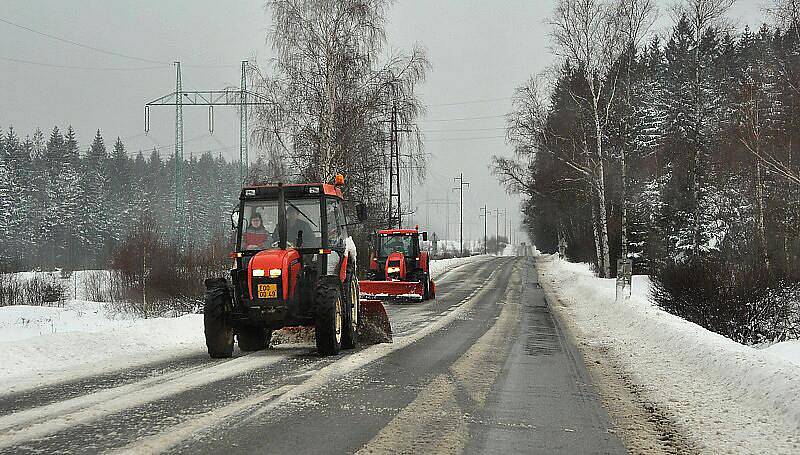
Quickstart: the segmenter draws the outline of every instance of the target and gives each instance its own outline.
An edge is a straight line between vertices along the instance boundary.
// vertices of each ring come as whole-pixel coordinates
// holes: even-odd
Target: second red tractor
[[[413,229],[392,229],[380,230],[373,236],[370,261],[369,280],[360,282],[361,293],[362,297],[376,298],[381,299],[385,298],[419,300],[426,300],[435,298],[435,284],[431,278],[429,254],[420,247],[421,241],[427,241],[427,232],[420,232],[418,226]]]

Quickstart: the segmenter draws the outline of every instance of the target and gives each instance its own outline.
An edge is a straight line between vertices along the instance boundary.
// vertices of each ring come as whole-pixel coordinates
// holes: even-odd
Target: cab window
[[[329,246],[332,248],[344,248],[347,234],[343,213],[340,201],[337,199],[329,198],[326,202],[326,210],[328,226],[328,230]]]

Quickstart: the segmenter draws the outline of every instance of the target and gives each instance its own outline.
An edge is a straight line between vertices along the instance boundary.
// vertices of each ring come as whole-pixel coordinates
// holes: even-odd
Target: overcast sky
[[[152,110],[150,135],[143,135],[143,104],[174,90],[175,74],[170,62],[181,60],[185,90],[215,89],[239,84],[241,60],[254,58],[263,62],[273,54],[267,37],[271,22],[261,0],[220,1],[216,0],[140,0],[136,1],[82,0],[3,0],[0,21],[0,127],[14,126],[23,137],[39,126],[48,134],[56,125],[63,129],[72,124],[84,149],[98,128],[102,131],[109,149],[117,135],[123,138],[131,153],[158,145],[168,155],[174,142],[174,111],[167,107]],[[487,170],[491,155],[510,153],[503,139],[503,116],[509,109],[513,89],[552,63],[546,21],[555,0],[468,1],[464,0],[400,0],[391,8],[388,31],[391,49],[409,49],[416,41],[427,49],[433,67],[420,91],[428,112],[420,123],[430,155],[428,179],[412,196],[418,212],[412,222],[426,223],[443,238],[445,231],[446,205],[421,205],[424,200],[457,200],[458,194],[453,191],[453,176],[463,173],[470,186],[465,193],[465,236],[482,236],[482,221],[478,220],[479,207],[504,208],[518,221],[518,198],[507,195]],[[185,155],[213,150],[231,158],[238,155],[238,117],[234,109],[217,108],[214,136],[208,135],[205,109],[184,107]],[[734,23],[756,27],[764,20],[759,0],[740,0],[729,16]],[[132,58],[86,49],[2,22],[7,21],[47,34]],[[671,2],[660,1],[663,16],[653,32],[667,34],[671,21],[666,12]],[[450,208],[450,234],[454,236],[457,207]],[[454,120],[466,117],[484,117],[471,120]],[[490,222],[489,235],[494,235],[494,225]]]

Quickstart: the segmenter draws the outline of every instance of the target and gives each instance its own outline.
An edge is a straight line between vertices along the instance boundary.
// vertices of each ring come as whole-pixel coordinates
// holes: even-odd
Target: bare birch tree
[[[253,132],[256,141],[269,153],[286,163],[287,179],[329,181],[337,171],[347,173],[352,193],[380,205],[386,160],[383,151],[389,113],[396,106],[401,124],[413,124],[423,110],[415,91],[430,66],[424,51],[418,46],[409,54],[386,55],[386,15],[390,0],[269,0],[266,6],[272,11],[273,25],[270,35],[276,55],[267,69],[256,71],[252,76],[255,90],[272,100],[277,106],[256,110],[257,126]],[[421,140],[413,134],[403,134],[411,167],[424,172],[425,163]]]
[[[587,164],[591,169],[592,189],[596,195],[600,250],[602,255],[598,259],[602,278],[611,276],[608,230],[608,218],[606,205],[605,170],[604,165],[607,153],[604,149],[604,142],[611,112],[611,106],[616,95],[618,77],[616,65],[625,49],[626,42],[623,24],[619,17],[620,1],[585,0],[558,0],[551,23],[553,29],[551,34],[556,53],[574,64],[582,73],[589,90],[589,99],[579,99],[591,115],[593,126],[593,142],[594,153],[587,155]]]
[[[492,166],[492,172],[509,191],[521,193],[531,197],[550,199],[556,198],[559,192],[573,190],[574,183],[582,181],[582,186],[591,189],[588,199],[593,200],[592,194],[596,194],[596,176],[591,160],[592,152],[586,129],[580,120],[569,128],[567,135],[555,130],[554,126],[557,122],[551,119],[552,109],[547,91],[543,89],[542,78],[532,78],[524,85],[516,89],[512,102],[513,109],[506,117],[506,134],[508,142],[514,146],[515,158],[494,156]],[[532,171],[539,154],[547,154],[561,163],[570,171],[569,176],[562,176],[556,181],[559,187],[540,191]],[[592,204],[591,210],[597,265],[603,265],[603,254],[598,225],[598,210],[596,204]]]

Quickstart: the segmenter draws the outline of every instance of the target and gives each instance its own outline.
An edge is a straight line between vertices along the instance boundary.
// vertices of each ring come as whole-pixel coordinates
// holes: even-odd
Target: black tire
[[[315,325],[316,346],[320,355],[325,356],[335,355],[339,353],[342,347],[342,335],[344,323],[344,303],[341,294],[341,284],[336,276],[326,276],[321,279],[317,286],[315,300],[317,311]]]
[[[204,332],[209,355],[213,358],[227,358],[232,357],[234,336],[227,314],[232,305],[227,283],[224,279],[208,279],[205,283],[207,288],[204,305]]]
[[[428,300],[431,298],[430,291],[430,283],[427,274],[423,274],[421,280],[423,284],[423,295],[422,297],[423,301]]]
[[[358,330],[359,292],[360,294],[357,278],[351,274],[351,278],[346,281],[347,289],[345,299],[342,338],[342,347],[345,349],[351,349],[356,347],[358,342]]]
[[[268,347],[271,336],[271,331],[258,327],[246,326],[240,328],[237,333],[237,337],[239,348],[243,351],[257,351],[266,349]]]

